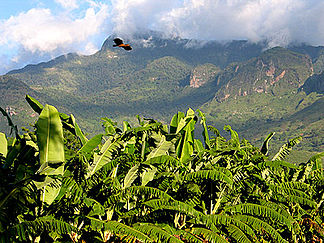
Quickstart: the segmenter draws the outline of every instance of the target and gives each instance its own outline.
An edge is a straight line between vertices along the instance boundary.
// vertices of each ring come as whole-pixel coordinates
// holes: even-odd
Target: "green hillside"
[[[20,126],[25,126],[29,123],[35,121],[37,117],[36,113],[32,110],[26,102],[24,98],[27,93],[41,101],[44,101],[43,95],[32,89],[27,85],[21,81],[5,74],[4,76],[0,76],[0,107],[8,112],[13,118],[16,124]],[[9,132],[10,130],[7,125],[7,120],[0,112],[0,130],[3,131]]]
[[[190,107],[204,111],[210,123],[220,129],[226,124],[230,124],[244,136],[257,143],[263,141],[265,134],[273,131],[277,133],[273,140],[285,141],[298,134],[304,134],[303,149],[310,151],[317,151],[323,149],[323,75],[323,47],[314,47],[305,45],[286,48],[277,47],[265,50],[265,43],[253,44],[246,41],[233,41],[226,44],[194,40],[164,39],[157,37],[142,36],[130,41],[134,49],[130,53],[112,46],[112,35],[104,43],[100,51],[90,56],[71,54],[61,56],[50,61],[34,65],[29,65],[19,70],[14,70],[3,76],[0,91],[5,94],[0,99],[0,107],[9,106],[16,110],[25,110],[21,113],[13,114],[12,118],[19,125],[26,125],[21,123],[23,115],[34,116],[24,109],[24,97],[26,93],[43,101],[54,105],[64,112],[75,114],[84,130],[91,135],[102,129],[98,124],[101,117],[109,117],[117,121],[127,120],[134,121],[134,115],[138,114],[144,117],[153,117],[163,122],[168,122],[172,114],[179,110],[183,111]],[[0,127],[4,127],[6,123],[5,119],[0,119]]]

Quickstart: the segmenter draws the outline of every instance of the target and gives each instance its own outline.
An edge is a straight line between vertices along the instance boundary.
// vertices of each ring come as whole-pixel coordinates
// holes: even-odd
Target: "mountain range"
[[[280,145],[290,138],[301,135],[305,138],[300,147],[304,153],[324,150],[324,48],[305,45],[293,45],[285,48],[279,47],[268,48],[266,43],[251,43],[247,41],[233,41],[222,43],[211,41],[188,40],[179,38],[165,39],[158,35],[150,33],[127,41],[132,44],[133,50],[129,52],[113,47],[113,39],[117,36],[110,36],[104,42],[101,49],[93,55],[85,56],[72,53],[58,57],[52,60],[34,65],[28,65],[21,69],[11,71],[0,77],[0,106],[11,111],[14,122],[19,125],[26,125],[34,120],[36,116],[25,102],[24,97],[29,94],[43,103],[49,103],[59,108],[62,112],[74,114],[85,131],[91,135],[101,129],[99,121],[101,117],[108,117],[119,122],[123,120],[135,121],[135,115],[156,119],[168,124],[171,117],[176,111],[186,111],[189,107],[202,110],[206,115],[208,122],[221,130],[225,124],[229,124],[243,136],[258,144],[273,130],[277,133],[274,139]],[[7,131],[6,120],[2,117],[0,121],[0,130]]]

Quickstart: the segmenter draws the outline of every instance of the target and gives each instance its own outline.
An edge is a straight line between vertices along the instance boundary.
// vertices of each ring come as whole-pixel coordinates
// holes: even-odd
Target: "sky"
[[[253,42],[267,40],[270,46],[285,46],[291,43],[305,43],[315,45],[324,45],[324,0],[319,0],[0,0],[0,74],[4,74],[10,70],[20,68],[28,64],[35,64],[67,53],[74,52],[85,55],[89,55],[98,51],[106,38],[113,33],[131,38],[134,33],[149,30],[159,31],[164,33],[166,37],[177,37],[195,39],[227,41],[235,39],[244,39]]]

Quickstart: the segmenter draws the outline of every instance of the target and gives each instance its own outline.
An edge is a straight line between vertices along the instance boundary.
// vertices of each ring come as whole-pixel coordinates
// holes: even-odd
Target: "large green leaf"
[[[62,199],[62,198],[66,198],[72,203],[80,202],[81,199],[84,192],[83,190],[84,188],[72,178],[70,177],[65,177],[62,182],[61,190],[60,191],[58,195],[55,199],[55,201],[58,201]]]
[[[4,158],[5,156],[6,158],[8,150],[7,149],[7,140],[5,134],[0,132],[0,154],[2,154]]]
[[[175,200],[169,199],[168,200],[162,199],[153,199],[142,204],[152,208],[154,210],[170,210],[180,212],[193,217],[196,218],[200,219],[204,217],[205,215],[194,208],[193,206],[183,202]]]
[[[229,133],[230,131],[231,136],[231,140],[230,138],[229,142],[233,147],[238,148],[240,147],[240,144],[239,137],[236,131],[233,130],[230,125],[225,125],[224,128],[224,130],[228,131]]]
[[[148,160],[154,157],[157,157],[163,155],[167,155],[169,150],[172,145],[172,142],[170,141],[166,141],[166,140],[165,136],[162,136],[162,138],[156,148],[154,149],[148,154],[147,159]]]
[[[28,95],[27,94],[25,98],[33,110],[39,114],[42,112],[43,108],[44,108],[42,104],[32,97]]]
[[[197,139],[194,139],[194,149],[196,153],[200,153],[204,152],[205,149],[203,144],[202,144],[201,140]]]
[[[52,175],[62,175],[64,167],[63,165],[64,159],[64,149],[63,130],[61,120],[58,112],[55,107],[46,104],[42,111],[36,124],[37,132],[37,141],[39,149],[39,155],[41,166],[38,172],[41,174]]]
[[[74,117],[71,113],[70,117],[72,124],[73,124],[75,133],[81,141],[82,145],[85,145],[86,144],[88,140],[81,130],[77,123],[76,122]]]
[[[84,144],[78,152],[79,153],[83,155],[89,160],[92,154],[93,154],[93,150],[101,143],[103,135],[102,134],[98,134],[93,137]]]
[[[141,178],[141,185],[144,186],[148,183],[153,180],[156,172],[157,172],[157,168],[153,166],[148,166],[150,167],[145,168],[143,172],[142,172],[140,176]]]
[[[208,127],[207,127],[205,114],[203,113],[198,109],[198,113],[201,118],[201,122],[200,122],[203,126],[203,130],[202,134],[205,142],[205,146],[207,150],[208,149],[210,148],[210,141],[208,131]]]
[[[181,140],[178,144],[177,149],[177,155],[181,163],[185,162],[187,160],[193,155],[194,149],[194,131],[197,118],[194,113],[193,109],[188,109],[187,114],[185,118],[181,119],[178,127],[176,133],[180,133],[178,132],[183,131],[182,135]]]
[[[216,226],[227,226],[234,225],[240,229],[243,233],[255,241],[257,237],[256,236],[252,227],[251,227],[247,224],[231,216],[223,214],[214,214],[210,215],[202,215],[196,219],[196,223],[205,225],[205,226],[214,231]]]
[[[166,172],[174,171],[175,169],[179,167],[180,163],[177,159],[171,156],[167,155],[163,155],[155,157],[154,157],[144,162],[147,165],[151,165],[158,169],[158,171],[163,173]]]
[[[143,186],[132,186],[124,188],[118,193],[112,195],[107,198],[107,199],[104,206],[110,206],[115,204],[123,200],[127,200],[132,196],[145,198],[145,200],[154,199],[152,198],[157,198],[165,200],[173,200],[173,198],[163,191],[153,187]]]
[[[41,165],[37,173],[47,176],[44,182],[34,182],[39,187],[43,187],[42,192],[42,197],[43,201],[50,205],[55,199],[60,191],[61,181],[53,179],[48,176],[62,176],[64,171],[64,151],[63,130],[61,120],[58,112],[55,107],[46,104],[42,111],[36,124],[37,131],[37,141],[39,149],[39,156]]]
[[[322,153],[319,153],[313,156],[309,159],[308,163],[314,163],[314,168],[315,166],[314,170],[321,170],[322,174],[323,172],[323,159],[322,159],[324,156],[324,152],[320,152]]]
[[[99,152],[95,152],[94,155],[94,159],[92,164],[88,166],[88,171],[86,177],[87,178],[91,177],[94,174],[99,170],[106,164],[112,161],[117,152],[121,149],[123,143],[120,139],[120,137],[115,138],[111,137],[104,143],[104,144]]]
[[[262,154],[263,153],[265,155],[267,155],[268,154],[269,146],[268,146],[270,139],[274,136],[275,132],[271,132],[267,137],[264,142],[260,150]]]
[[[123,185],[123,189],[127,188],[127,187],[131,186],[131,185],[136,179],[139,175],[138,176],[139,165],[137,164],[138,165],[134,165],[128,172],[125,176]]]
[[[230,235],[230,237],[236,240],[236,242],[245,243],[250,243],[251,241],[245,233],[238,227],[232,224],[230,224],[230,225],[226,227]]]
[[[186,115],[182,112],[178,112],[177,114],[172,117],[170,124],[170,133],[176,133],[180,120],[184,118],[185,116]]]

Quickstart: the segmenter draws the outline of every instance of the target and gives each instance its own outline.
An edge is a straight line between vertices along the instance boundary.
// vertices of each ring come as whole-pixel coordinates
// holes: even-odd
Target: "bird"
[[[125,44],[122,42],[124,41],[118,38],[116,38],[113,40],[115,43],[116,44],[112,46],[115,47],[121,47],[128,51],[131,50],[132,50],[132,48],[129,44]]]

